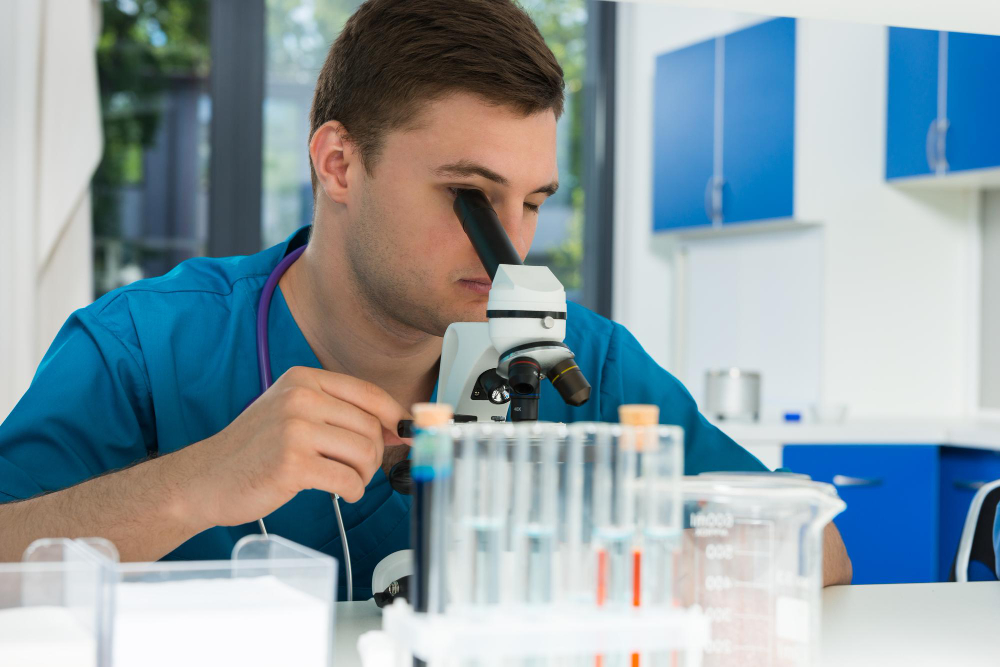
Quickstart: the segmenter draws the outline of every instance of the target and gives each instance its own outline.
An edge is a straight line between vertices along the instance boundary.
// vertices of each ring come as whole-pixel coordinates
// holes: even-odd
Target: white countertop
[[[714,422],[716,426],[740,444],[746,447],[757,445],[786,444],[915,444],[946,445],[1000,450],[1000,420],[896,420],[849,420],[843,423],[799,423],[765,422],[756,423]]]
[[[825,667],[884,667],[890,665],[904,665],[908,667],[940,667],[954,665],[969,667],[1000,666],[1000,582],[901,584],[833,587],[823,590],[821,665]]]
[[[905,665],[909,667],[940,667],[946,665],[960,665],[964,667],[995,666],[1000,662],[1000,582],[905,584],[831,587],[823,590],[821,665],[825,667],[884,667],[888,665]],[[381,629],[380,610],[371,601],[336,604],[336,667],[361,667],[355,643],[364,631]]]

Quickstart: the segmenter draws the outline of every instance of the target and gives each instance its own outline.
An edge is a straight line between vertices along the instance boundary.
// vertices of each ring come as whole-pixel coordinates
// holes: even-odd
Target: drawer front
[[[939,564],[939,576],[943,582],[948,579],[970,503],[980,485],[1000,478],[1000,452],[965,448],[943,447],[941,451],[940,473],[941,511]],[[970,565],[970,579],[993,579],[992,572],[975,563]]]
[[[808,474],[815,480],[834,484],[848,508],[835,519],[852,560],[855,584],[936,582],[938,576],[939,448],[933,445],[786,445],[783,452],[783,465],[794,472]]]

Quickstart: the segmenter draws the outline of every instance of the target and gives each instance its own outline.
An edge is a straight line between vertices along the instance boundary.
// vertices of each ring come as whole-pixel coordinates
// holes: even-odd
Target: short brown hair
[[[558,119],[563,109],[563,71],[530,17],[520,6],[510,0],[367,0],[357,9],[331,47],[317,82],[310,117],[310,136],[328,120],[340,121],[357,149],[367,171],[373,171],[386,132],[406,126],[415,117],[417,105],[454,92],[468,92],[527,115],[551,109]],[[317,178],[313,170],[314,191]]]

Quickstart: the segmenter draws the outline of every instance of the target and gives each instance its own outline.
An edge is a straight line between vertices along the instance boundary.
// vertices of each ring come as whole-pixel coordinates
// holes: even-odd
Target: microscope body
[[[568,381],[567,368],[576,369],[573,354],[563,342],[566,332],[566,300],[563,286],[547,267],[501,264],[496,270],[487,307],[488,322],[482,323],[456,323],[449,326],[444,338],[438,388],[438,401],[452,405],[458,418],[474,421],[504,421],[510,403],[511,419],[517,421],[537,420],[538,395],[541,381],[548,377],[571,404],[581,405],[589,395],[589,384],[583,397],[578,386],[576,399],[567,398],[560,383]],[[498,378],[505,386],[497,387]]]

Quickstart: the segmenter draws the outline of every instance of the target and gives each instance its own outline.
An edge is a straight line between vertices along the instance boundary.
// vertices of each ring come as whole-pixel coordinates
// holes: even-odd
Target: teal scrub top
[[[257,306],[265,280],[286,253],[308,241],[309,227],[304,227],[280,244],[252,256],[187,260],[165,276],[140,281],[113,291],[70,316],[42,360],[26,393],[0,427],[0,502],[23,499],[64,488],[155,455],[169,453],[216,434],[232,422],[259,393],[255,330]],[[617,406],[626,403],[653,403],[660,406],[661,422],[685,428],[685,473],[726,470],[766,470],[757,459],[704,419],[683,384],[654,362],[624,327],[570,302],[566,341],[594,389],[589,402],[578,408],[567,406],[548,382],[543,385],[538,418],[548,421],[617,421]],[[355,600],[370,598],[373,567],[386,555],[408,547],[410,497],[394,492],[380,469],[357,504],[341,504],[352,559]],[[264,519],[269,531],[336,557],[340,563],[340,598],[345,599],[346,589],[342,550],[330,495],[309,489]],[[274,294],[268,321],[272,372],[275,379],[292,366],[321,366],[295,322],[279,289]],[[237,540],[259,530],[255,523],[232,527],[216,527],[198,534],[167,555],[165,559],[228,559]]]

